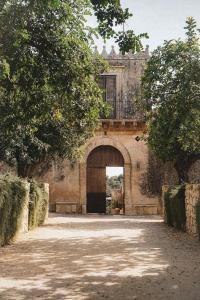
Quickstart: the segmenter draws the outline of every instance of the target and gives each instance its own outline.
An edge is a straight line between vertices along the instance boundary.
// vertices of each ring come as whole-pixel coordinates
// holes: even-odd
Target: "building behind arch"
[[[102,115],[95,136],[88,141],[84,147],[82,160],[71,166],[69,161],[59,164],[55,164],[49,172],[45,175],[44,179],[50,183],[50,210],[62,213],[87,213],[87,179],[87,158],[94,149],[101,146],[109,146],[114,148],[122,154],[124,161],[124,187],[125,215],[134,215],[157,214],[158,210],[158,199],[146,195],[142,187],[142,182],[147,169],[148,161],[148,149],[144,142],[137,141],[137,137],[144,131],[145,127],[142,115],[136,110],[133,104],[133,99],[137,94],[141,81],[141,77],[146,63],[149,58],[149,54],[148,47],[143,51],[137,54],[129,54],[125,55],[117,54],[113,47],[109,55],[104,47],[102,55],[109,63],[110,69],[108,73],[102,74],[99,80],[99,84],[104,90],[104,100],[109,103],[112,108],[109,117],[105,118]]]

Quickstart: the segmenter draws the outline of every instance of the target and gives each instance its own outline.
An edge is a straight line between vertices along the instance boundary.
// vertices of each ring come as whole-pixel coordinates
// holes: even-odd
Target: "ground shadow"
[[[0,268],[1,272],[0,285],[0,299],[7,300],[47,299],[86,300],[110,299],[117,300],[150,299],[154,300],[159,299],[186,299],[199,300],[200,290],[199,280],[200,276],[200,254],[198,242],[191,239],[185,234],[169,228],[164,225],[159,218],[107,217],[90,216],[86,217],[72,217],[52,215],[47,225],[31,233],[25,240],[13,245],[0,249]]]

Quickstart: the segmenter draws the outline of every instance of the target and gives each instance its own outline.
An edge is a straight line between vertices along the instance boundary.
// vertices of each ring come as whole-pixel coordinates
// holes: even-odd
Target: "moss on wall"
[[[27,182],[17,177],[9,175],[0,176],[0,246],[8,244],[14,239],[20,228],[20,225],[22,221],[23,211],[26,199],[27,191]]]

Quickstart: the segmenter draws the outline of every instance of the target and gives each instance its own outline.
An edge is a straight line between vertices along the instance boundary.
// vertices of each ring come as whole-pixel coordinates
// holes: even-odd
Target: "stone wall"
[[[25,199],[23,207],[22,215],[19,221],[19,225],[18,223],[19,229],[17,235],[18,236],[20,235],[28,232],[28,225],[29,209],[29,195],[30,187],[30,183],[26,182],[24,182],[24,186],[26,190],[26,192]]]
[[[189,234],[193,235],[197,235],[196,213],[196,205],[197,203],[200,199],[200,184],[189,184],[187,185],[186,186],[185,198],[186,212],[186,229]]]

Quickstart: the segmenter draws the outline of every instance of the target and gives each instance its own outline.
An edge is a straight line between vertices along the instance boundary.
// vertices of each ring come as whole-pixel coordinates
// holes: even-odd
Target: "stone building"
[[[134,55],[132,54],[123,55],[115,53],[114,47],[109,55],[104,47],[102,55],[108,62],[110,66],[110,70],[106,74],[102,74],[99,83],[104,90],[104,98],[110,105],[112,109],[108,118],[101,117],[99,124],[94,137],[89,140],[84,147],[83,155],[80,161],[73,165],[66,161],[60,165],[54,165],[42,180],[47,181],[50,185],[50,210],[65,213],[80,213],[85,214],[90,212],[101,213],[105,211],[106,183],[106,167],[118,166],[124,168],[124,214],[129,215],[157,214],[158,205],[158,199],[147,197],[143,192],[141,186],[142,177],[146,171],[148,159],[148,149],[144,142],[137,140],[137,136],[141,134],[145,127],[142,117],[135,109],[133,103],[133,99],[140,85],[141,79],[145,64],[149,58],[148,46],[143,52]]]

